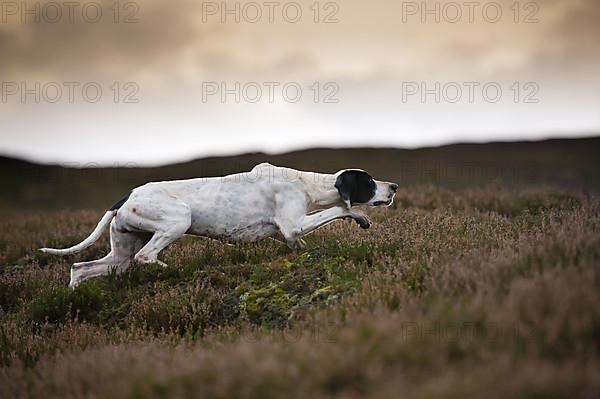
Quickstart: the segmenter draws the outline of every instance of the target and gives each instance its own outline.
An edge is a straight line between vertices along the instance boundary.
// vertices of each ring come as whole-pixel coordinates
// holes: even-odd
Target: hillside
[[[411,150],[386,148],[326,149],[311,149],[275,155],[256,153],[227,157],[216,157],[199,159],[184,163],[152,168],[97,168],[91,169],[41,165],[0,156],[0,181],[3,187],[0,196],[0,207],[10,208],[51,209],[76,208],[101,209],[111,204],[132,188],[149,181],[222,175],[251,169],[256,163],[265,162],[307,170],[331,172],[350,167],[365,169],[378,178],[397,182],[402,186],[432,185],[458,188],[497,184],[513,188],[536,187],[556,187],[580,189],[593,192],[600,191],[600,177],[597,173],[600,168],[600,137],[576,139],[560,139],[532,142],[461,144]]]

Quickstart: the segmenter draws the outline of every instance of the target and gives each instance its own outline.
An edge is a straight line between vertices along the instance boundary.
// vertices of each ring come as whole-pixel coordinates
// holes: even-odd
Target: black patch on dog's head
[[[355,170],[348,170],[341,173],[336,180],[335,185],[343,201],[352,205],[356,203],[361,204],[367,203],[375,194],[376,190],[376,183],[369,174],[363,171]]]

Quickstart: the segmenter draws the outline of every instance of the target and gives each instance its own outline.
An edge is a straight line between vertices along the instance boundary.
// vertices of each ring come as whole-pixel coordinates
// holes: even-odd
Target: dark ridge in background
[[[600,191],[600,137],[571,139],[555,139],[533,142],[520,142],[473,144],[457,144],[420,149],[369,148],[336,149],[318,148],[273,155],[252,153],[236,156],[212,157],[159,167],[127,168],[87,168],[76,169],[54,165],[44,165],[0,156],[0,207],[7,209],[106,209],[133,188],[150,181],[216,176],[249,170],[257,163],[264,162],[306,170],[330,173],[345,168],[363,168],[377,178],[397,182],[400,186],[435,185],[451,188],[495,184],[518,189],[537,187],[556,187],[594,192]]]

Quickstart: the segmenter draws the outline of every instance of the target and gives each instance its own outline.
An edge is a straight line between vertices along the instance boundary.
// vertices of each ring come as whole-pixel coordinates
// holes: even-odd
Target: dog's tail
[[[93,231],[85,240],[78,244],[69,248],[64,249],[42,248],[39,250],[45,253],[56,255],[68,255],[76,253],[81,251],[87,248],[97,241],[101,236],[103,232],[107,225],[111,222],[113,218],[116,213],[116,210],[108,210],[99,222],[96,227]]]
[[[106,226],[110,224],[117,211],[127,200],[130,194],[128,194],[117,202],[106,212],[93,231],[84,241],[72,247],[64,249],[42,248],[39,250],[45,253],[56,255],[68,255],[77,253],[87,248],[97,241],[101,236]]]

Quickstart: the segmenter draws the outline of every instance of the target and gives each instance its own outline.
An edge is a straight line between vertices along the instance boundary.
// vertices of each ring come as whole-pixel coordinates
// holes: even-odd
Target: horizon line
[[[139,162],[127,162],[111,161],[107,163],[91,161],[81,166],[81,162],[65,160],[61,161],[40,161],[26,155],[0,151],[0,158],[30,163],[41,166],[59,166],[64,167],[68,165],[74,169],[124,167],[124,165],[136,165],[126,167],[141,168],[158,168],[184,164],[207,159],[240,157],[253,155],[274,156],[280,156],[310,151],[327,150],[333,151],[342,150],[388,150],[415,151],[465,145],[487,145],[541,143],[555,141],[574,141],[590,139],[600,139],[600,132],[590,131],[567,136],[554,136],[550,134],[542,138],[506,140],[462,140],[442,142],[437,145],[410,146],[378,145],[319,146],[301,146],[282,151],[253,150],[229,153],[225,152],[202,156],[188,157],[184,159],[153,163]],[[79,166],[71,166],[75,163]]]

